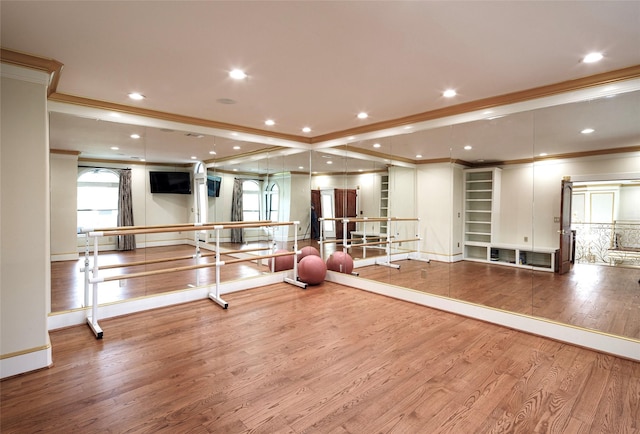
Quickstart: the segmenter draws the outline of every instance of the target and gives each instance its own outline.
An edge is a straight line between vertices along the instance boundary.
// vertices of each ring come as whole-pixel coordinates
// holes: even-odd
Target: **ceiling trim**
[[[351,152],[358,154],[376,157],[382,159],[386,159],[391,161],[408,163],[415,164],[417,160],[384,153],[369,150],[361,148],[351,147],[348,145],[338,145],[331,147],[331,149],[340,150]],[[320,149],[318,152],[322,152]]]
[[[312,144],[334,140],[356,135],[394,128],[475,111],[484,110],[497,107],[556,95],[568,92],[582,90],[633,79],[640,78],[640,64],[626,68],[534,88],[463,103],[395,119],[383,121],[310,138]]]
[[[46,58],[16,51],[3,48],[0,48],[0,60],[5,63],[46,72],[46,73],[51,74],[47,91],[48,96],[56,92],[59,81],[60,75],[64,65],[60,62],[54,59]]]
[[[121,113],[137,115],[163,120],[248,134],[287,140],[305,144],[314,144],[360,134],[369,133],[447,117],[536,99],[615,83],[627,80],[640,78],[640,64],[616,70],[548,85],[468,102],[394,119],[388,120],[312,137],[281,133],[194,117],[135,107],[60,93],[56,92],[63,64],[56,60],[2,48],[0,53],[2,62],[39,70],[52,74],[48,91],[49,100],[81,106],[108,110]],[[414,160],[402,159],[412,163],[420,163]]]
[[[254,128],[188,116],[135,107],[109,102],[81,97],[59,93],[54,93],[49,96],[49,100],[52,101],[80,106],[93,108],[127,114],[136,115],[162,120],[235,132],[305,143],[306,144],[311,143],[309,138],[296,135],[273,132]]]

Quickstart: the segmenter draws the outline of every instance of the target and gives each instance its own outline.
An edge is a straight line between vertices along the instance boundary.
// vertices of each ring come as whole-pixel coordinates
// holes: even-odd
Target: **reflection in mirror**
[[[165,226],[208,221],[229,221],[234,173],[232,168],[226,171],[220,170],[218,160],[237,160],[238,151],[254,161],[256,152],[267,147],[256,143],[243,143],[240,150],[232,149],[237,143],[209,135],[163,128],[145,127],[130,123],[123,123],[52,112],[50,118],[52,224],[51,229],[52,285],[51,306],[53,313],[91,305],[91,297],[85,297],[83,269],[85,252],[93,253],[93,241],[87,246],[88,238],[78,226],[90,225],[85,230],[109,226]],[[99,304],[108,303],[211,283],[214,278],[211,267],[196,271],[188,270],[167,274],[153,274],[158,270],[168,266],[179,267],[213,261],[212,231],[177,230],[158,233],[139,233],[125,237],[136,241],[123,249],[120,243],[122,235],[97,237],[100,260],[100,277],[111,280],[100,284]],[[104,217],[121,215],[121,203],[107,204],[106,197],[126,196],[131,198],[133,221],[103,223]],[[268,156],[256,166],[260,177],[269,176],[271,171],[283,173],[283,164],[270,162]],[[262,271],[252,263],[238,265],[238,275],[259,275]],[[124,196],[120,194],[122,174],[130,174],[130,192]],[[141,273],[139,277],[131,278],[131,273]],[[272,214],[280,211],[274,208]]]
[[[421,282],[416,274],[409,279],[400,276],[408,267],[392,277],[377,275],[366,268],[359,269],[361,277],[402,284],[408,288],[421,290],[483,305],[544,318],[636,339],[640,337],[640,323],[636,275],[638,263],[639,184],[640,104],[637,91],[604,98],[559,105],[557,98],[550,107],[512,113],[496,109],[501,118],[486,112],[476,120],[423,130],[406,137],[399,135],[377,140],[388,155],[402,153],[401,149],[416,151],[417,143],[429,144],[429,149],[436,149],[444,142],[451,149],[445,164],[439,164],[439,153],[426,161],[419,161],[416,178],[416,214],[423,219],[424,251],[432,260],[425,269],[429,278]],[[564,259],[572,264],[567,276],[561,273],[563,257],[560,239],[563,217],[570,216],[568,232],[572,235]],[[562,206],[561,184],[564,178],[573,181],[572,205]],[[394,213],[396,186],[395,166],[389,168],[390,213]],[[447,285],[437,285],[436,264],[451,271],[443,280]],[[352,149],[368,154],[372,140],[351,144]],[[581,133],[587,126],[594,130],[591,134]],[[605,88],[594,93],[611,93]]]
[[[532,216],[532,202],[531,161],[533,154],[533,116],[531,112],[520,112],[496,118],[490,116],[486,119],[455,125],[451,129],[451,142],[454,182],[454,219],[463,237],[452,247],[460,252],[462,261],[452,263],[450,297],[482,305],[524,314],[532,314],[531,269],[521,256],[521,252],[530,251],[533,242],[531,230]],[[499,154],[492,153],[492,149],[511,149],[511,155],[518,158],[508,162],[498,160]]]
[[[220,177],[220,196],[207,198],[208,220],[221,221],[230,220],[235,177],[261,178],[279,186],[278,220],[300,220],[301,238],[311,242],[314,237],[309,192],[316,211],[321,211],[322,199],[334,201],[332,218],[335,213],[335,189],[357,189],[356,216],[415,216],[421,219],[419,256],[431,262],[405,261],[401,270],[372,265],[385,249],[352,250],[354,256],[373,261],[358,270],[364,279],[368,270],[385,270],[381,279],[413,289],[639,339],[639,316],[623,314],[638,312],[637,297],[630,293],[638,282],[623,274],[637,271],[637,259],[638,189],[640,104],[637,91],[608,98],[553,106],[511,113],[508,108],[493,108],[502,118],[477,113],[468,119],[424,125],[409,135],[407,127],[386,137],[355,139],[346,146],[298,152],[216,136],[146,127],[141,141],[131,143],[129,125],[51,113],[52,259],[56,262],[74,262],[67,257],[84,248],[74,229],[65,227],[76,218],[78,166],[86,163],[113,169],[132,168],[135,225],[192,220],[198,209],[191,198],[172,198],[149,193],[149,170],[194,172],[197,160],[205,162],[208,175]],[[181,242],[193,248],[194,237],[181,234],[176,238],[146,235],[135,236],[139,247],[149,248]],[[400,231],[381,222],[370,222],[347,232],[369,232],[400,237]],[[568,176],[573,183],[572,206],[561,206],[561,181]],[[570,248],[560,250],[560,222],[569,215]],[[587,274],[592,276],[588,284],[566,287],[558,282]],[[82,306],[82,300],[65,304],[60,310]],[[493,180],[500,181],[500,194],[493,196]],[[336,239],[337,229],[328,225],[328,238]],[[568,275],[553,272],[569,262]],[[119,140],[121,151],[106,151],[115,141]],[[410,242],[397,246],[397,250],[415,250]],[[595,130],[591,135],[575,134],[588,126]],[[157,149],[166,150],[167,159],[157,159]],[[336,158],[336,168],[329,169],[326,160]],[[483,282],[490,282],[490,291],[483,291]],[[230,233],[223,236],[224,242],[231,243]],[[291,243],[291,232],[281,238]],[[211,244],[211,232],[202,241]],[[164,213],[165,206],[177,212]],[[341,209],[348,208],[341,198]],[[410,264],[417,264],[409,274]]]
[[[640,340],[640,302],[637,271],[640,246],[640,157],[637,152],[640,139],[637,127],[640,116],[640,91],[580,102],[535,111],[535,160],[534,167],[534,250],[558,249],[556,261],[557,273],[534,272],[533,315],[556,321]],[[570,153],[574,145],[580,149],[568,158],[549,158],[557,154]],[[541,259],[539,255],[528,260],[534,267]]]

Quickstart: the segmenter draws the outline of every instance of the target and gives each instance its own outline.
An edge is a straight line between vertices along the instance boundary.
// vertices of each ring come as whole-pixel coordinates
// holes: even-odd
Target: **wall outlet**
[[[528,238],[526,235],[524,238],[524,242],[528,242]]]
[[[554,223],[559,223],[560,221],[560,217],[554,217]]]

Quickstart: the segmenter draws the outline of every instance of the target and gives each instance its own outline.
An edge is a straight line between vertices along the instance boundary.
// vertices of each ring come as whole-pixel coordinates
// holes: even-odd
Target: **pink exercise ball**
[[[347,253],[337,251],[330,256],[327,261],[327,269],[333,271],[339,272],[347,274],[351,274],[354,267],[354,263],[352,257]]]
[[[303,258],[298,265],[298,274],[299,280],[310,285],[316,285],[322,283],[326,276],[327,269],[326,265],[320,256],[310,255]]]
[[[300,254],[298,256],[298,262],[300,262],[304,257],[309,256],[311,255],[320,257],[320,253],[319,252],[315,247],[311,246],[305,246],[300,250]]]
[[[282,256],[270,258],[268,260],[268,266],[271,271],[272,267],[272,260],[275,260],[274,269],[275,272],[293,269],[294,263],[294,255],[289,255],[287,256]],[[279,249],[274,252],[275,254],[282,253],[287,253],[288,251],[283,249]]]

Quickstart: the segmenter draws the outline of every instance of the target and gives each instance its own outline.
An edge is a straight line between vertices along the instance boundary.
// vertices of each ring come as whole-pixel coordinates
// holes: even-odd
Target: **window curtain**
[[[133,216],[132,199],[131,174],[131,169],[123,169],[119,171],[119,190],[118,213],[117,223],[119,227],[126,226],[134,226]],[[116,237],[116,248],[121,251],[132,250],[136,249],[135,235],[120,235]]]
[[[231,215],[231,221],[243,221],[243,179],[235,179],[234,181],[232,198]],[[231,243],[243,243],[243,228],[231,229]]]

